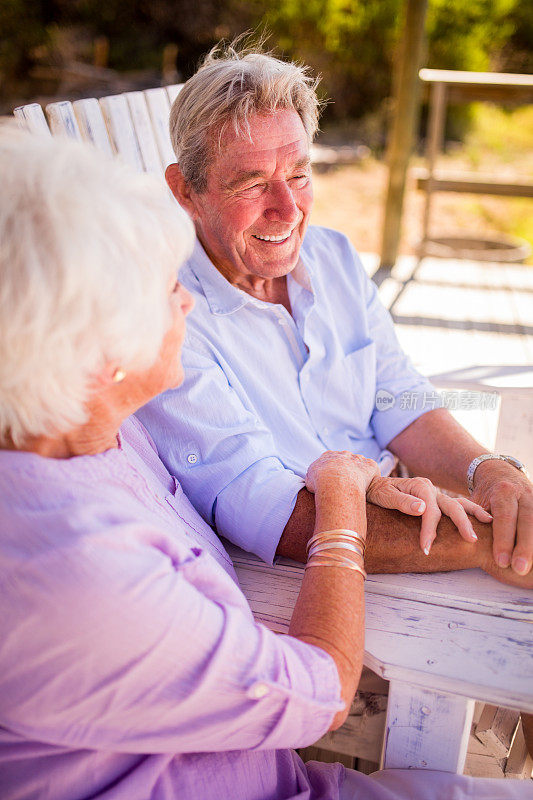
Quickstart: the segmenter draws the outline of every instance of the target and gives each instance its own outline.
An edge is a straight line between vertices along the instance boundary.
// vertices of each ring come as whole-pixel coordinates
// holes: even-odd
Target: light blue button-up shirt
[[[306,233],[298,266],[287,278],[292,317],[282,305],[259,301],[229,283],[212,264],[199,242],[179,276],[197,302],[189,318],[183,354],[185,381],[181,387],[160,395],[137,413],[150,432],[169,471],[177,476],[198,512],[225,537],[271,562],[309,466],[325,450],[349,450],[381,461],[383,473],[391,470],[392,455],[385,450],[390,441],[424,411],[418,403],[412,408],[400,399],[408,393],[434,393],[434,387],[416,371],[398,343],[391,319],[348,239],[337,231],[311,226]]]

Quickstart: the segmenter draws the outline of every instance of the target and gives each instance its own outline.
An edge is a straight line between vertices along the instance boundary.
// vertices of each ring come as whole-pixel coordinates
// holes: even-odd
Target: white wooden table
[[[425,768],[461,773],[464,765],[475,699],[533,713],[533,593],[502,585],[478,569],[459,572],[421,575],[372,575],[366,582],[366,615],[365,664],[390,682],[389,698],[381,767],[386,768]],[[303,574],[302,565],[284,559],[274,568],[235,547],[229,547],[241,586],[257,619],[276,632],[286,633]]]

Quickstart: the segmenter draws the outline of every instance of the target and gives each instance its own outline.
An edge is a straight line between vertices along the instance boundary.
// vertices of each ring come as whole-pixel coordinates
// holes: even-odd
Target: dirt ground
[[[385,164],[370,156],[358,164],[333,168],[328,171],[314,174],[315,202],[312,219],[313,223],[335,228],[347,234],[356,248],[363,252],[379,252],[382,232],[384,203],[387,181],[387,170]],[[435,235],[445,234],[492,235],[511,233],[521,218],[533,213],[533,201],[514,198],[503,198],[449,193],[434,196],[431,217],[431,232]],[[400,253],[414,253],[421,236],[422,222],[425,194],[415,189],[413,179],[408,181],[405,199]]]

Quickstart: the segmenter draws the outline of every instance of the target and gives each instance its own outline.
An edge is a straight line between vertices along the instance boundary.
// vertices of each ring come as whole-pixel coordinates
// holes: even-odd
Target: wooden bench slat
[[[113,155],[113,149],[109,137],[102,111],[98,102],[95,98],[89,98],[78,100],[73,102],[73,108],[79,127],[82,139],[91,143],[99,150],[109,155]]]
[[[48,135],[52,135],[42,108],[38,103],[32,103],[26,105],[20,106],[14,109],[14,115],[25,128],[34,133]]]
[[[144,93],[148,107],[159,152],[164,169],[176,160],[171,143],[168,127],[168,123],[170,110],[170,104],[167,92],[164,88],[148,89]]]
[[[140,150],[125,95],[111,95],[100,99],[100,104],[113,147],[114,151],[136,170],[140,172],[145,171]]]
[[[533,197],[533,182],[510,182],[484,177],[477,177],[471,176],[461,177],[450,174],[436,173],[431,177],[424,168],[415,168],[412,172],[418,189],[427,189],[430,183],[432,192],[450,192],[484,194],[500,196]]]
[[[183,87],[184,83],[179,83],[181,84],[176,84],[168,85],[166,88],[170,104],[171,106]]]
[[[133,91],[125,94],[129,108],[142,157],[144,164],[145,171],[161,176],[163,171],[162,165],[145,97],[143,91]]]
[[[518,73],[506,73],[484,72],[453,70],[422,68],[419,72],[420,79],[425,82],[436,82],[449,84],[484,85],[513,87],[520,86],[533,87],[533,75]]]
[[[49,121],[50,129],[53,135],[65,136],[77,140],[81,140],[81,134],[71,101],[60,101],[48,104],[45,108],[46,113]]]

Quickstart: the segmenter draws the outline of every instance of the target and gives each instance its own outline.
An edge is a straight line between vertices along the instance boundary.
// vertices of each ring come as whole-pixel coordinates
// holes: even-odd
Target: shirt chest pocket
[[[371,416],[375,405],[376,365],[375,342],[370,342],[336,361],[325,374],[322,388],[321,401],[324,416],[328,418],[332,429],[342,429],[347,432],[363,437],[368,431]]]

